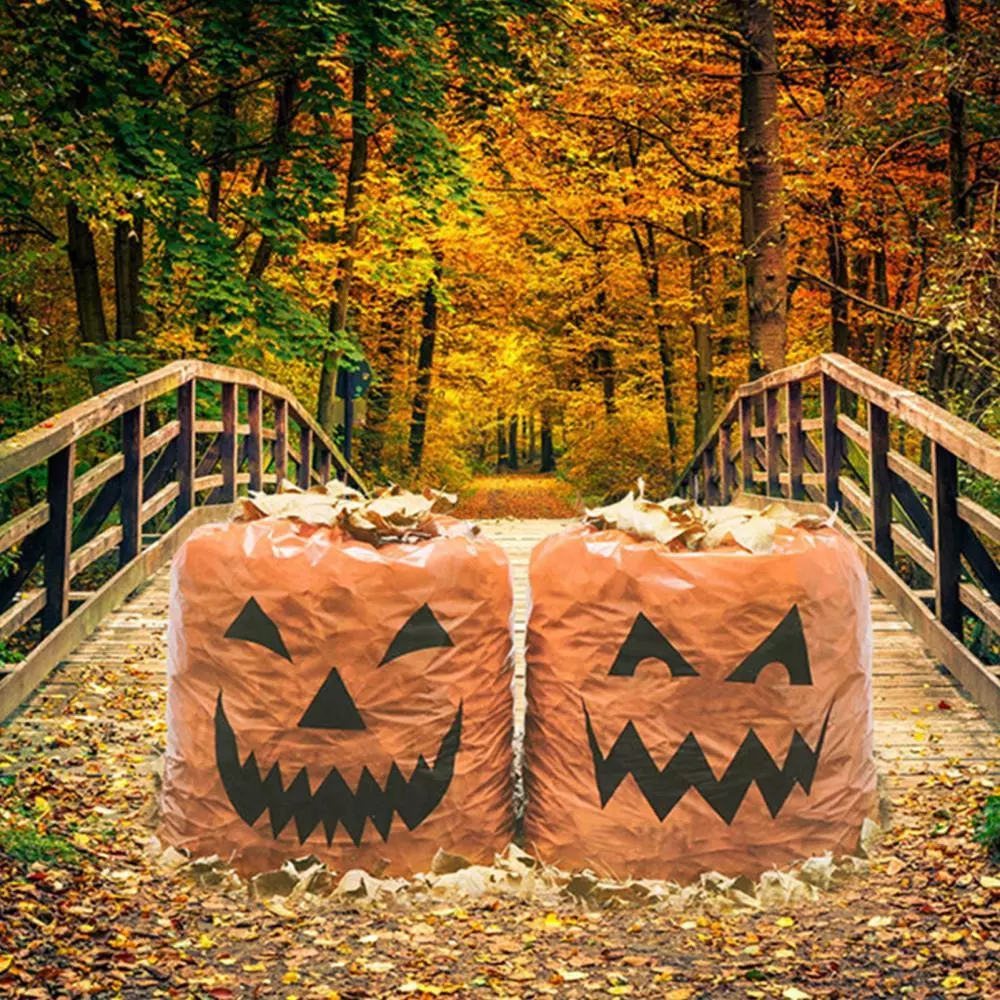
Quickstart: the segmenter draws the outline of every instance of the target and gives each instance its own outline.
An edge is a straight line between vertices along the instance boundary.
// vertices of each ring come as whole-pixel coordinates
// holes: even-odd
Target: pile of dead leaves
[[[451,507],[457,502],[455,495],[428,488],[417,494],[392,484],[370,498],[336,479],[323,486],[303,490],[285,481],[277,493],[252,492],[248,498],[241,499],[236,520],[249,521],[270,517],[294,519],[310,525],[333,527],[337,525],[353,537],[378,547],[382,544],[424,540],[441,535],[441,526],[436,517],[442,507]]]
[[[623,499],[607,506],[586,510],[583,522],[598,529],[618,529],[642,540],[654,540],[674,551],[712,549],[733,544],[753,554],[766,554],[773,551],[779,527],[815,529],[832,526],[835,517],[794,511],[780,504],[768,504],[759,510],[737,505],[703,507],[688,498],[672,497],[656,502],[644,497],[644,484],[640,479],[637,492],[631,492]]]

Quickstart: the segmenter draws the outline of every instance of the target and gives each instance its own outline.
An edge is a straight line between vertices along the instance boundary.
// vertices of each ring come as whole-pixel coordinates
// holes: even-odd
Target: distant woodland
[[[735,387],[747,379],[832,349],[926,396],[994,434],[1000,431],[1000,16],[993,0],[597,0],[145,1],[3,3],[0,20],[0,436],[11,435],[108,386],[186,355],[254,369],[286,383],[338,434],[336,370],[366,360],[373,372],[354,455],[371,478],[457,484],[496,467],[554,470],[588,496],[609,496],[643,472],[666,487]]]

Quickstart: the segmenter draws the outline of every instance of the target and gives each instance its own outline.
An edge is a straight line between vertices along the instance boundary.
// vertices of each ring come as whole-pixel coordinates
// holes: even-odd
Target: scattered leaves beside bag
[[[305,491],[286,481],[278,493],[251,492],[249,497],[242,499],[235,520],[248,521],[269,517],[296,519],[308,524],[332,527],[339,526],[353,537],[378,547],[383,544],[422,540],[439,536],[442,530],[436,516],[442,506],[454,506],[458,496],[427,488],[420,493],[413,493],[392,484],[370,498],[337,480],[332,480],[325,485]]]
[[[734,544],[753,554],[766,554],[773,551],[778,527],[816,529],[832,526],[836,515],[823,516],[798,513],[778,503],[770,504],[759,510],[734,505],[703,507],[688,499],[673,496],[656,503],[644,497],[644,482],[639,479],[637,496],[633,491],[620,501],[603,507],[586,510],[583,521],[597,529],[617,529],[644,540],[655,540],[674,551],[714,549],[727,544]]]

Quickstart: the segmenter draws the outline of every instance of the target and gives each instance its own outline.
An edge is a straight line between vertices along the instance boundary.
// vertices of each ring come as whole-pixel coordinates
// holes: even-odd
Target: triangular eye
[[[256,643],[267,648],[290,661],[292,660],[277,627],[252,596],[224,634],[225,638],[238,639]]]
[[[637,617],[628,636],[622,645],[610,670],[608,675],[623,676],[633,676],[638,665],[641,661],[648,658],[657,659],[667,664],[673,677],[699,676],[698,674],[669,641],[641,611]]]
[[[423,604],[403,625],[393,639],[387,651],[379,664],[381,666],[405,654],[428,648],[441,647],[452,647],[454,643],[440,624],[427,604]]]
[[[763,669],[772,662],[780,663],[786,668],[791,685],[812,685],[812,680],[808,652],[804,637],[801,619],[797,606],[793,606],[780,623],[736,669],[725,680],[743,683],[755,683]]]

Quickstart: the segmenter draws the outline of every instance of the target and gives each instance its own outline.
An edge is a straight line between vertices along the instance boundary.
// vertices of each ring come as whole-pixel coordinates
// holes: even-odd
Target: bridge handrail
[[[46,498],[0,524],[0,554],[19,549],[0,580],[0,643],[41,616],[39,635],[20,665],[0,667],[0,720],[10,713],[65,654],[171,554],[196,525],[227,514],[241,486],[259,489],[287,478],[291,463],[298,485],[305,487],[337,475],[364,491],[366,484],[305,406],[283,385],[248,371],[197,360],[180,360],[106,391],[0,443],[0,484],[45,463]],[[81,474],[76,473],[78,441],[120,419],[122,449]],[[72,591],[71,581],[100,558],[117,549],[118,572],[95,591]],[[197,384],[214,382],[220,386],[222,421],[196,420]],[[147,432],[147,404],[176,393],[176,418]],[[246,395],[246,424],[239,423],[240,391]],[[269,400],[273,421],[265,428],[264,400]],[[289,438],[289,416],[297,429],[297,440]],[[167,528],[158,534],[144,529],[151,524]],[[73,505],[89,499],[77,517]]]
[[[960,491],[959,462],[993,480],[1000,479],[1000,441],[925,399],[837,354],[824,354],[739,387],[678,478],[673,491],[711,503],[728,503],[737,492],[820,502],[840,510],[846,523],[840,525],[858,546],[873,582],[907,619],[927,645],[993,718],[1000,720],[1000,667],[984,663],[975,646],[991,634],[1000,637],[1000,571],[993,553],[1000,544],[1000,517]],[[892,420],[899,435],[916,430],[929,441],[930,472],[892,446]],[[932,581],[933,589],[910,586],[897,563],[897,549]],[[819,418],[803,418],[803,386],[818,379]],[[866,425],[857,421],[859,407]]]

